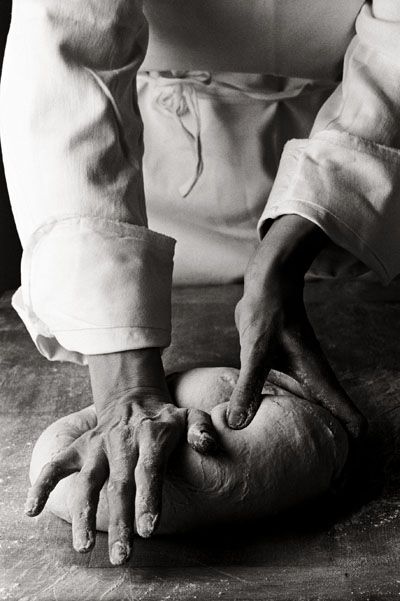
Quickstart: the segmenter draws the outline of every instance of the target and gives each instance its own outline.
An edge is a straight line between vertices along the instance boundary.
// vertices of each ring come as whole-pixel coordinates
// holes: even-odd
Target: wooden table
[[[157,537],[149,541],[137,539],[131,563],[121,568],[113,568],[108,564],[106,536],[101,534],[93,553],[83,556],[73,553],[70,543],[70,526],[46,512],[34,520],[23,516],[23,504],[28,483],[27,474],[32,446],[42,430],[55,419],[91,403],[87,370],[73,365],[48,362],[39,356],[9,302],[10,294],[5,294],[0,301],[0,337],[1,483],[0,508],[1,547],[0,599],[36,601],[208,600],[385,599],[400,599],[400,506],[399,502],[400,364],[400,284],[383,290],[375,284],[311,283],[307,288],[309,310],[324,347],[343,383],[370,420],[370,429],[363,470],[347,499],[323,500],[272,521],[182,537]],[[241,293],[239,285],[219,288],[179,289],[174,292],[174,342],[164,355],[167,370],[174,370],[198,364],[235,365],[238,360],[238,343],[233,322],[233,308]]]

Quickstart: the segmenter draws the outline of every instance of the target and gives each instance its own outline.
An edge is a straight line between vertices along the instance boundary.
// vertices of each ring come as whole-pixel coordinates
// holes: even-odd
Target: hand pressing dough
[[[348,449],[347,435],[337,420],[326,409],[267,385],[259,411],[250,425],[242,431],[232,431],[226,424],[226,407],[238,376],[238,370],[227,368],[197,368],[181,374],[176,374],[169,378],[170,389],[177,405],[183,407],[196,407],[209,412],[220,439],[221,450],[216,456],[201,456],[183,442],[171,458],[163,489],[163,510],[158,533],[172,533],[185,531],[199,526],[269,516],[328,490],[332,482],[340,473],[346,461]],[[43,466],[59,451],[89,429],[96,426],[95,408],[91,406],[58,420],[43,432],[35,446],[31,460],[30,479],[34,482]],[[71,520],[68,500],[77,474],[73,474],[60,482],[50,496],[47,506],[53,513],[67,521]],[[97,516],[97,530],[108,531],[108,504],[105,484],[101,494]]]

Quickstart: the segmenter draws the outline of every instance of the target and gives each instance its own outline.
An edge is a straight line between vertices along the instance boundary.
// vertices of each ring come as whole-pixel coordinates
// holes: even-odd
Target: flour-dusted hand
[[[303,299],[304,277],[313,260],[325,244],[325,234],[311,222],[296,215],[287,215],[274,222],[250,261],[246,271],[243,297],[237,306],[235,316],[241,344],[241,371],[236,387],[231,398],[227,414],[228,425],[236,429],[245,427],[252,421],[261,401],[261,391],[270,370],[275,369],[290,376],[299,383],[305,397],[322,405],[337,417],[352,438],[357,439],[365,429],[365,420],[339,383],[322,351],[306,313]]]
[[[96,514],[101,490],[108,477],[107,495],[109,507],[109,552],[111,564],[118,565],[124,563],[131,554],[135,521],[138,534],[146,538],[151,536],[159,523],[162,506],[162,490],[165,471],[170,455],[186,435],[188,443],[199,453],[212,453],[217,445],[217,437],[209,414],[196,409],[181,409],[172,404],[165,382],[159,351],[154,349],[93,357],[89,359],[93,392],[97,416],[97,427],[87,432],[46,464],[28,494],[26,513],[30,516],[38,515],[42,511],[51,492],[59,481],[74,472],[79,471],[77,484],[69,501],[72,518],[73,546],[77,552],[88,552],[95,544]]]

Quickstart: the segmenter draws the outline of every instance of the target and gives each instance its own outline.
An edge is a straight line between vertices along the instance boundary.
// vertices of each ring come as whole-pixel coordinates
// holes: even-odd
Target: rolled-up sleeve
[[[265,232],[269,221],[285,214],[298,214],[314,222],[325,231],[332,241],[352,254],[387,282],[400,272],[400,3],[396,0],[375,0],[364,5],[356,21],[356,34],[346,52],[342,82],[321,109],[308,139],[289,141],[284,148],[276,180],[258,227]]]
[[[142,177],[143,134],[136,93],[136,74],[146,52],[148,32],[140,1],[110,0],[100,1],[15,0],[4,64],[1,91],[1,134],[5,168],[12,206],[23,248],[22,285],[14,296],[13,303],[40,351],[50,359],[84,362],[87,354],[107,353],[146,347],[166,347],[170,341],[170,298],[175,240],[148,229]]]

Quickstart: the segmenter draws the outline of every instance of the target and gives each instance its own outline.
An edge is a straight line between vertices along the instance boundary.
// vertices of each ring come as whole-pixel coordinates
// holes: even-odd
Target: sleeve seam
[[[382,261],[368,243],[345,222],[327,208],[316,204],[317,203],[294,197],[289,199],[285,199],[281,205],[275,205],[270,208],[271,211],[277,210],[280,211],[284,210],[285,201],[291,201],[308,206],[312,207],[315,212],[322,215],[325,213],[335,220],[339,224],[345,228],[359,241],[365,246],[380,266],[388,280],[390,276],[385,266]],[[268,215],[266,215],[262,221],[268,219]],[[267,204],[267,214],[269,209]]]

